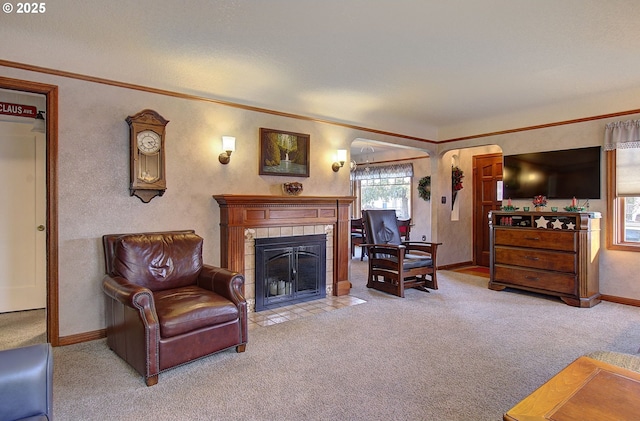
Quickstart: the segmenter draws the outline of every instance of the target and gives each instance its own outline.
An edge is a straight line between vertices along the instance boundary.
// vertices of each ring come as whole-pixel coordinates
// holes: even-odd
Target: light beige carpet
[[[46,317],[44,308],[35,310],[21,311],[0,314],[0,350],[15,348],[46,342]]]
[[[487,289],[487,279],[462,273],[439,271],[440,289],[429,293],[409,289],[404,299],[367,289],[365,285],[366,263],[355,259],[352,268],[353,295],[368,301],[362,304],[280,324],[252,329],[246,353],[223,352],[161,374],[158,385],[148,388],[135,372],[107,348],[104,340],[54,349],[55,363],[54,412],[58,420],[436,420],[499,420],[506,411],[578,356],[600,349],[635,353],[640,343],[640,313],[637,308],[605,302],[589,310],[567,306],[558,299],[507,290],[498,292]]]

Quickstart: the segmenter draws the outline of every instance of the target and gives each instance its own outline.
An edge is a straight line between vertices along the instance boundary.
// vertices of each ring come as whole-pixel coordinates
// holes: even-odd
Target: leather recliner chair
[[[226,269],[203,264],[202,257],[203,239],[190,230],[169,232],[103,235],[106,273],[102,283],[106,297],[107,345],[144,377],[147,387],[157,384],[159,372],[234,346],[237,352],[244,352],[247,341],[247,305],[243,294],[244,276]]]
[[[0,420],[53,420],[53,358],[51,345],[47,343],[0,351]]]

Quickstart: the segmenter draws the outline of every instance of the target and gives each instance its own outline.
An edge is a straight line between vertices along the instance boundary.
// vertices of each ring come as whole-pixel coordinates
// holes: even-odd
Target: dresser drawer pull
[[[534,261],[538,261],[539,259],[539,257],[535,256],[531,256],[528,255],[524,256],[525,258],[526,259]]]
[[[525,240],[529,240],[538,241],[541,239],[538,237],[525,237]]]
[[[527,280],[534,281],[538,281],[539,279],[538,277],[530,276],[525,276],[526,281]]]

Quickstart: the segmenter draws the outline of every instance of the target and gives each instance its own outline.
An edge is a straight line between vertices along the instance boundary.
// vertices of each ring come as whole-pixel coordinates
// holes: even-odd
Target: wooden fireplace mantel
[[[350,226],[349,207],[356,198],[352,196],[282,196],[260,195],[212,195],[220,207],[220,234],[221,266],[243,274],[245,270],[244,253],[244,233],[246,228],[297,226],[326,224],[334,227],[333,294],[337,296],[349,294],[351,286],[349,279],[349,258]]]

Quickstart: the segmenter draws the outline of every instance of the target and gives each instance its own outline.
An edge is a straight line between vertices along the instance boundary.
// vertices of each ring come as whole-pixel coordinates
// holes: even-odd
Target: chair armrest
[[[33,417],[45,417],[45,419],[52,419],[53,399],[52,387],[53,379],[53,358],[51,345],[47,343],[0,351],[0,420],[12,420]]]
[[[378,259],[389,259],[391,256],[399,260],[404,259],[404,256],[407,251],[406,245],[386,244],[362,244],[367,250],[367,252],[370,257],[373,256]]]
[[[216,293],[232,301],[236,306],[246,302],[245,298],[243,294],[244,276],[240,274],[227,269],[204,264],[197,280],[198,286]]]
[[[364,243],[360,245],[362,246],[369,247],[378,247],[394,249],[402,249],[406,248],[405,244],[399,244],[401,245],[393,244],[388,244],[386,243],[380,244]]]
[[[419,242],[404,242],[403,244],[407,246],[407,253],[418,251],[420,253],[429,254],[432,260],[433,267],[437,269],[436,257],[437,259],[437,248],[443,243]]]
[[[115,277],[105,275],[103,279],[103,290],[106,295],[126,306],[144,311],[144,313],[150,313],[146,320],[157,320],[152,292],[147,288],[128,282],[125,278],[117,276]]]
[[[443,243],[420,242],[412,241],[406,241],[401,244],[407,247],[407,251],[421,251],[432,254],[436,252],[438,246]]]

